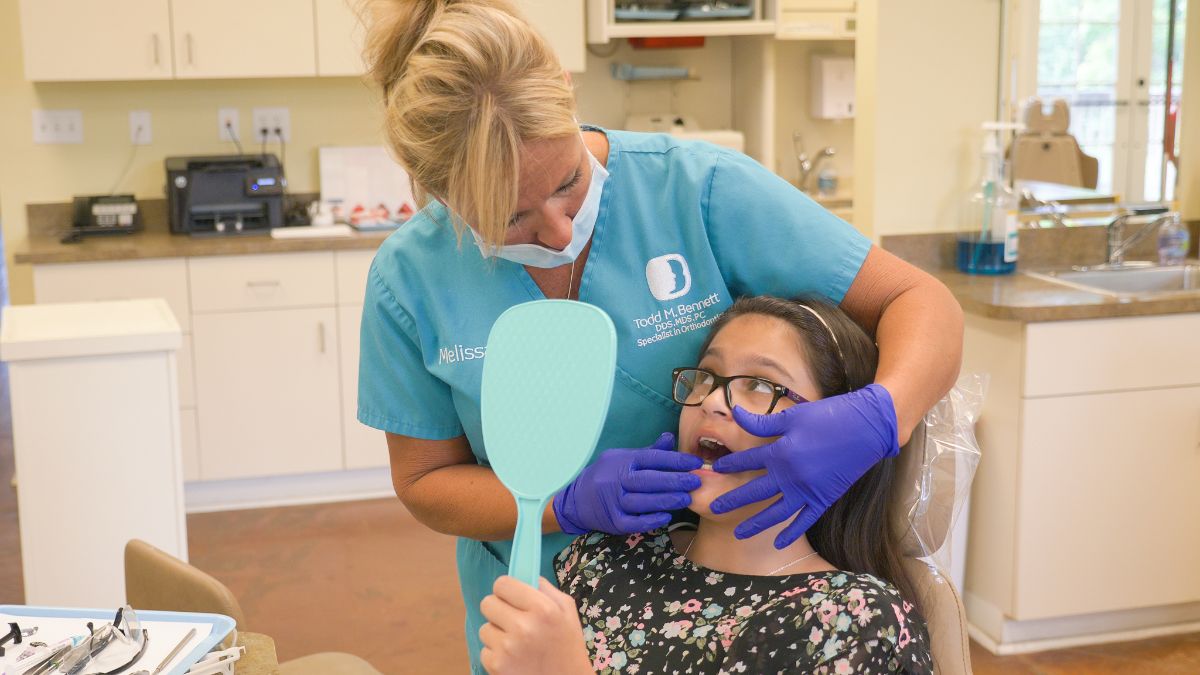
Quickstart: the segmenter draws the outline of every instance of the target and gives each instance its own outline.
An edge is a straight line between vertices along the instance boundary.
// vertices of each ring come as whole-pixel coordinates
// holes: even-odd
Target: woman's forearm
[[[405,485],[396,485],[397,495],[415,518],[432,529],[441,533],[489,541],[507,540],[512,538],[516,527],[517,513],[514,499],[490,468],[472,464],[462,464],[438,468]],[[551,506],[547,505],[542,518],[543,532],[557,532],[559,528]]]
[[[961,307],[946,287],[930,277],[928,283],[920,283],[897,296],[889,305],[880,319],[876,334],[879,350],[879,360],[876,382],[885,387],[892,396],[897,412],[899,444],[905,444],[916,426],[924,416],[953,386],[959,373],[962,355],[963,319]]]
[[[961,307],[945,285],[926,272],[877,247],[872,247],[857,276],[843,299],[842,308],[869,332],[874,332],[879,348],[879,361],[875,381],[887,389],[896,408],[899,441],[901,445],[907,442],[914,427],[954,384],[961,366],[963,331],[963,316]]]

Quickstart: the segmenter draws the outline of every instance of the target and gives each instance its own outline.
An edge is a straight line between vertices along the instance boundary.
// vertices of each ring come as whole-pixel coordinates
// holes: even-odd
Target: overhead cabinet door
[[[72,0],[20,0],[21,37],[24,49],[26,79],[33,81],[61,81],[151,79],[167,79],[172,77],[172,55],[169,7],[166,0],[107,0],[103,2]]]
[[[292,0],[171,0],[176,71],[177,78],[225,78],[311,76],[316,75],[315,33],[312,3]]]

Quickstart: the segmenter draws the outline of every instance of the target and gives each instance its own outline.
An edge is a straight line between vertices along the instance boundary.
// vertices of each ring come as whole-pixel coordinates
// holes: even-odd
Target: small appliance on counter
[[[130,194],[77,196],[73,200],[73,218],[71,231],[63,239],[63,244],[79,241],[83,236],[118,234],[131,234],[141,229],[142,222],[138,204],[134,196]]]
[[[170,226],[172,233],[186,233],[194,236],[215,235],[268,234],[272,228],[284,225],[284,200],[286,181],[279,159],[274,154],[252,155],[169,157],[165,160],[167,179],[166,188]]]

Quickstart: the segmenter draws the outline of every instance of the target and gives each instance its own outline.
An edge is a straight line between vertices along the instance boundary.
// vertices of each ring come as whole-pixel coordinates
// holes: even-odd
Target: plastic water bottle
[[[1160,265],[1180,265],[1184,262],[1189,248],[1190,234],[1188,230],[1182,223],[1179,214],[1174,214],[1169,221],[1162,226],[1158,234],[1158,253]]]

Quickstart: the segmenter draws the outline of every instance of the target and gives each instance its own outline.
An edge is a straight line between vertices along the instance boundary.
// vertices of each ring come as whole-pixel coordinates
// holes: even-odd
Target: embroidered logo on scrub
[[[681,297],[687,294],[691,290],[692,281],[689,268],[685,259],[679,254],[667,254],[653,259],[648,262],[646,268],[646,277],[649,289],[654,298],[660,301],[666,301]]]

